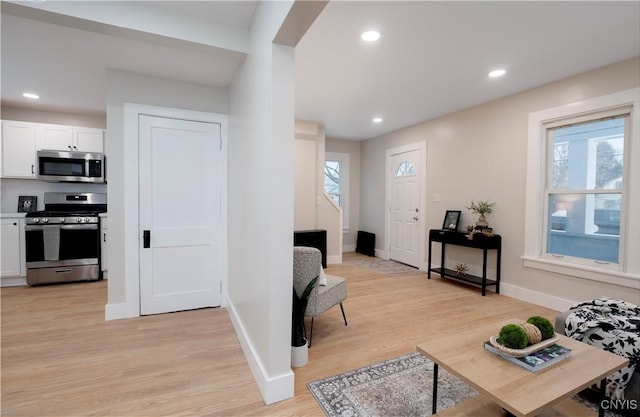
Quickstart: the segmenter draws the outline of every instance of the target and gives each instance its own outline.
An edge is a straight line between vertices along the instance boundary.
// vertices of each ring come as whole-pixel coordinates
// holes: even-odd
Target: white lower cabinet
[[[1,218],[0,277],[21,277],[26,275],[26,270],[24,260],[24,220],[17,218]]]
[[[108,251],[107,244],[108,222],[108,218],[103,215],[100,216],[101,238],[101,272],[108,272]]]

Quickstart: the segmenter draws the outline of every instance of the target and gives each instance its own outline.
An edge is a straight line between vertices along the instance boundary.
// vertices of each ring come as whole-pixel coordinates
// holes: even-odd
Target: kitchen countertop
[[[0,213],[0,218],[23,218],[27,215],[26,214],[25,212],[19,212],[21,213],[16,212],[12,213],[6,212],[8,213]]]

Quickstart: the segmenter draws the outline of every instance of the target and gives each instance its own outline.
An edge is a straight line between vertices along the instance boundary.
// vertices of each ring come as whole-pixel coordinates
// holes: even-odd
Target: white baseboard
[[[504,295],[552,309],[561,312],[569,309],[572,305],[576,304],[576,301],[566,299],[554,296],[536,291],[501,282],[500,287],[500,293]]]
[[[388,251],[387,251],[380,249],[375,249],[375,256],[386,260],[390,260],[389,259]]]
[[[262,395],[264,402],[268,405],[283,400],[294,397],[294,373],[290,370],[282,375],[272,376],[268,375],[253,345],[247,336],[246,331],[239,317],[232,301],[227,297],[227,306],[230,318],[234,327],[242,348],[255,380]]]
[[[356,244],[345,244],[347,245],[343,245],[343,253],[348,252],[355,252],[356,250]]]
[[[342,254],[338,255],[327,256],[327,264],[341,264],[342,262]]]
[[[105,321],[111,320],[122,319],[126,318],[139,317],[140,313],[138,306],[133,306],[129,304],[125,303],[110,303],[105,306]]]
[[[4,277],[0,279],[0,286],[3,287],[22,286],[27,286],[26,277]]]

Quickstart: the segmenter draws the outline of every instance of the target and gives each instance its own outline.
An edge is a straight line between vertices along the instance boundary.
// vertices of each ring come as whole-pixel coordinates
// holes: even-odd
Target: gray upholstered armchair
[[[343,278],[324,274],[321,263],[321,254],[319,250],[315,248],[294,246],[293,267],[293,286],[299,296],[308,284],[313,278],[318,277],[318,282],[311,293],[304,316],[311,317],[311,323],[309,335],[309,347],[311,345],[314,317],[318,316],[331,308],[339,304],[345,325],[347,325],[347,322],[342,303],[347,296],[346,280]]]

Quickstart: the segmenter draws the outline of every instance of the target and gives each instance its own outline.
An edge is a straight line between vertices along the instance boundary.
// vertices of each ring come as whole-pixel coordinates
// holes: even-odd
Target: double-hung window
[[[348,208],[349,162],[349,154],[341,153],[327,152],[325,155],[324,178],[324,185],[325,191],[335,203],[337,205],[342,208],[343,214],[343,229],[348,231],[349,227]]]
[[[530,114],[529,127],[527,206],[524,261],[526,266],[635,287],[638,283],[640,268],[638,257],[639,202],[640,194],[638,176],[640,162],[638,148],[639,88],[608,96]]]
[[[547,138],[547,171],[545,193],[546,206],[544,254],[558,258],[571,257],[573,262],[594,262],[604,265],[623,265],[624,247],[621,243],[621,229],[626,211],[622,203],[627,198],[624,185],[624,167],[625,143],[628,139],[630,107],[623,107],[611,111],[595,113],[575,120],[567,119],[544,125]]]

